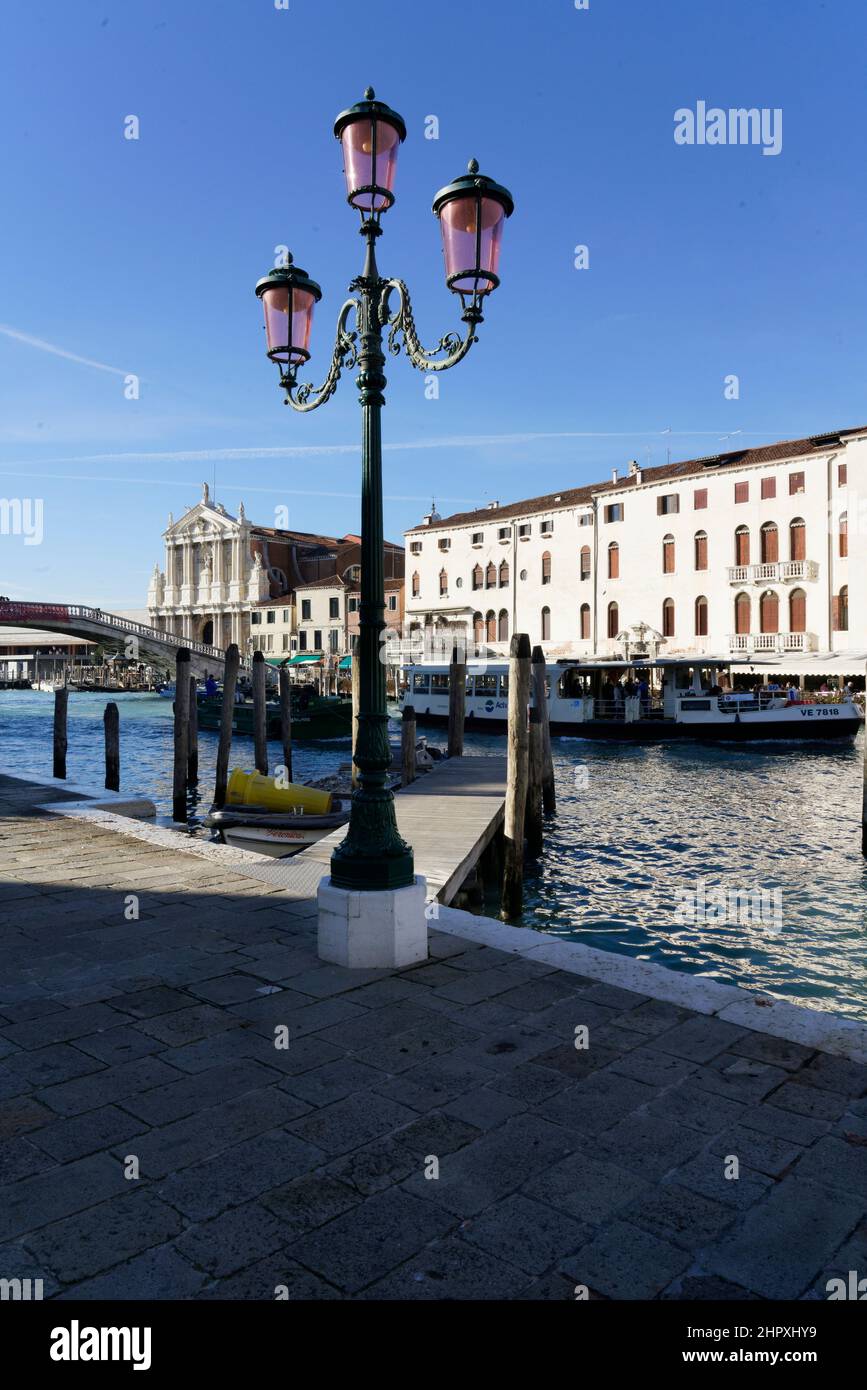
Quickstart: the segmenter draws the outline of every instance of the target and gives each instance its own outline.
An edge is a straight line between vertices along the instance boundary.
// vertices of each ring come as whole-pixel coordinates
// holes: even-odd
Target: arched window
[[[484,621],[482,613],[477,611],[473,616],[473,636],[476,647],[480,647],[484,639]]]
[[[581,581],[589,580],[591,573],[591,554],[589,546],[583,546],[580,551],[580,559],[579,576]]]
[[[746,592],[736,594],[735,603],[735,633],[739,635],[748,635],[751,630],[751,598]]]
[[[418,597],[420,593],[420,578],[418,572],[414,572],[412,576],[412,597]]]
[[[608,577],[611,579],[619,578],[619,547],[617,542],[611,542],[608,547]]]
[[[843,512],[840,517],[839,522],[839,556],[844,558],[848,556],[848,524],[847,513]]]
[[[708,541],[707,532],[700,531],[695,534],[694,541],[695,571],[703,571],[708,569]]]
[[[790,523],[789,529],[790,547],[790,553],[789,557],[791,561],[806,561],[806,536],[805,523],[802,518],[794,518]]]
[[[543,553],[541,563],[541,581],[543,585],[551,583],[551,553],[547,551]]]
[[[445,596],[448,592],[448,578],[446,570],[442,569],[439,575],[439,590],[440,596]]]
[[[494,562],[489,562],[486,568],[485,577],[485,588],[491,588],[496,587],[497,579],[497,571]]]
[[[499,587],[506,587],[509,585],[510,577],[509,563],[503,560],[499,567]]]
[[[493,610],[488,610],[486,617],[486,637],[489,642],[497,641],[497,621],[496,616]]]
[[[498,640],[505,643],[509,638],[509,623],[508,614],[505,609],[501,609],[499,613],[498,622]]]
[[[766,564],[777,563],[779,559],[779,548],[778,529],[775,522],[770,521],[763,524],[761,528],[761,563]]]
[[[849,628],[848,599],[848,586],[842,586],[838,594],[832,598],[832,625],[834,631],[848,632]]]
[[[551,634],[551,620],[550,609],[546,605],[541,612],[541,640],[544,641],[550,640]]]
[[[706,597],[699,595],[695,601],[695,636],[706,637],[708,634],[708,601]]]
[[[739,526],[735,532],[735,566],[747,566],[750,562],[750,535],[748,527],[744,526]]]
[[[609,639],[616,638],[620,629],[619,620],[619,610],[617,602],[612,602],[608,604],[607,617],[607,634]]]
[[[662,571],[665,575],[674,573],[675,567],[675,544],[673,535],[668,534],[663,538],[662,547]]]
[[[480,565],[477,563],[472,572],[472,586],[474,590],[478,590],[482,588],[484,578],[483,571]]]
[[[776,634],[779,630],[779,602],[777,594],[773,591],[767,590],[760,597],[760,631],[764,634]]]
[[[671,637],[675,635],[675,607],[673,599],[667,598],[663,601],[662,610],[662,635],[665,637]]]
[[[581,640],[589,640],[591,635],[590,630],[590,605],[586,603],[581,605],[579,614],[580,622],[580,636]]]
[[[806,592],[800,588],[794,588],[789,595],[789,632],[794,633],[804,633],[806,629],[806,605],[807,599]]]

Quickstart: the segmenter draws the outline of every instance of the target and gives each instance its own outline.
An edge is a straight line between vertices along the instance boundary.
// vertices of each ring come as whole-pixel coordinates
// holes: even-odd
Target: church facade
[[[155,564],[148,591],[147,605],[150,624],[182,637],[223,648],[235,642],[245,657],[260,645],[261,623],[253,623],[252,614],[276,606],[295,615],[295,591],[332,577],[349,580],[357,575],[360,558],[360,537],[352,534],[338,537],[258,526],[247,518],[242,501],[235,517],[213,499],[205,482],[200,501],[175,521],[171,513],[163,537],[165,549],[164,567]],[[385,575],[403,578],[403,548],[385,543]]]

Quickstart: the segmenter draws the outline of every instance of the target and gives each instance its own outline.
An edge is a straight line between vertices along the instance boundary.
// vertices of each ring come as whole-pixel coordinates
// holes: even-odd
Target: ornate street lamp
[[[462,361],[477,338],[484,298],[499,285],[498,270],[504,220],[513,212],[513,200],[507,189],[479,173],[477,163],[437,194],[432,208],[440,221],[448,287],[461,298],[464,333],[447,332],[432,351],[424,350],[417,335],[407,285],[401,280],[380,277],[374,247],[382,231],[381,218],[395,202],[394,188],[398,151],[407,134],[403,119],[367,89],[364,100],[338,115],[333,132],[342,145],[348,203],[359,211],[366,252],[363,273],[349,284],[352,295],[340,309],[330,368],[321,386],[297,382],[298,367],[308,360],[313,311],[322,294],[319,285],[291,263],[271,271],[255,287],[264,309],[268,357],[278,365],[285,402],[301,413],[317,408],[334,395],[342,370],[356,367],[362,409],[361,580],[359,636],[360,695],[355,760],[359,773],[347,835],[330,859],[332,886],[355,891],[395,889],[414,882],[413,852],[398,834],[392,793],[386,784],[391,755],[387,729],[385,673],[381,650],[384,617],[381,422],[385,386],[382,333],[386,329],[389,352],[399,354],[402,345],[412,365],[423,372],[442,371]]]

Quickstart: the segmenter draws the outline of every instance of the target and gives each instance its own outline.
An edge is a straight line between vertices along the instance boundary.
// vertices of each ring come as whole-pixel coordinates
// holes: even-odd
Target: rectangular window
[[[307,632],[302,630],[298,635],[298,649],[303,652],[307,650]]]
[[[321,630],[314,630],[313,639],[313,646],[314,650],[318,651],[322,650],[322,635]]]
[[[414,541],[410,543],[410,553],[416,555],[422,552],[422,541]]]
[[[267,624],[275,624],[276,620],[276,611],[273,609],[269,609],[267,612],[267,619],[266,617]]]
[[[340,634],[339,629],[332,629],[329,633],[329,645],[331,653],[336,654],[339,649],[339,642]]]
[[[605,506],[604,513],[604,518],[606,523],[621,522],[624,518],[624,503],[616,503]]]
[[[669,515],[679,512],[679,494],[668,494],[657,497],[657,515]]]
[[[761,500],[770,500],[776,498],[776,478],[771,476],[761,478]]]
[[[430,690],[431,694],[443,694],[448,693],[450,682],[448,674],[435,673],[430,676]]]
[[[476,696],[484,696],[495,697],[497,693],[497,683],[498,677],[495,675],[476,675],[475,680],[475,692]]]
[[[708,504],[708,492],[707,488],[703,488],[694,490],[694,510],[706,509]]]
[[[584,513],[579,518],[579,526],[592,526],[593,522],[593,517],[592,513]]]
[[[412,680],[412,689],[414,694],[429,694],[429,676],[426,674],[414,673]]]
[[[290,609],[283,609],[283,623],[290,623]]]
[[[553,532],[553,520],[547,519],[540,523],[540,530],[542,535],[551,535]]]
[[[845,462],[838,464],[838,486],[842,487],[847,485],[847,465]]]
[[[789,495],[796,495],[804,493],[805,489],[805,475],[802,471],[789,474]]]
[[[477,547],[483,545],[483,532],[480,531],[472,533],[472,538],[471,542],[472,546]]]
[[[500,683],[500,696],[504,698],[508,698],[509,680],[509,674],[504,674],[499,677]]]
[[[282,636],[282,650],[285,652],[289,650],[289,635],[285,632]]]
[[[397,595],[393,594],[388,595],[387,604],[389,611],[397,611],[398,604]]]
[[[520,539],[529,539],[532,529],[530,523],[524,523],[518,526],[518,535]],[[544,533],[544,522],[543,524],[543,535]]]
[[[339,610],[339,597],[329,597],[329,619],[338,619],[340,615]]]
[[[358,600],[356,596],[350,596],[348,600],[348,611],[352,613],[356,612],[358,608]],[[414,588],[414,593],[417,592]]]
[[[262,616],[260,612],[253,612],[251,615],[251,625],[261,625],[261,616]]]
[[[736,504],[745,503],[749,501],[749,482],[737,482],[734,488],[734,500]]]
[[[307,599],[302,599],[301,606],[301,613],[302,621],[310,621],[311,617],[311,600]]]
[[[508,541],[511,536],[511,528],[507,526],[502,526],[498,528],[498,541]]]
[[[443,552],[450,550],[451,542],[450,538],[441,538],[438,542],[438,549]]]

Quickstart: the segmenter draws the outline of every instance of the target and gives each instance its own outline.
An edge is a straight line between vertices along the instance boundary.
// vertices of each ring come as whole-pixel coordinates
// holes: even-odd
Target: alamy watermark
[[[680,145],[761,145],[763,155],[775,156],[781,152],[783,140],[782,126],[783,114],[782,108],[728,108],[709,107],[704,100],[697,100],[695,110],[680,107],[674,114],[674,142]]]
[[[42,543],[44,532],[43,524],[44,512],[44,503],[42,498],[0,498],[0,536],[24,536],[24,545],[38,545]]]
[[[743,925],[763,928],[767,934],[775,935],[782,931],[782,889],[757,887],[741,889],[708,886],[705,879],[697,879],[695,889],[676,889],[677,905],[674,919],[681,925]]]

